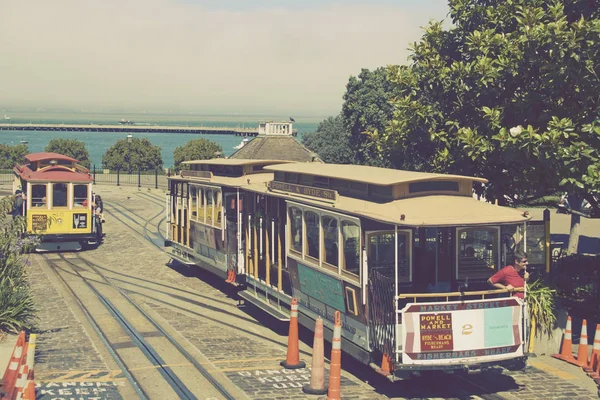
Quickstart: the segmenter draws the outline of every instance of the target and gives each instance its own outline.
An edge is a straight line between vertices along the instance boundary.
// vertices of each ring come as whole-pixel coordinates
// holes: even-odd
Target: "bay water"
[[[50,140],[58,138],[69,139],[76,139],[84,143],[89,153],[91,162],[97,169],[102,168],[102,155],[119,140],[126,138],[129,133],[138,138],[147,138],[152,144],[161,148],[161,154],[165,168],[173,166],[173,153],[176,148],[184,145],[191,140],[201,138],[212,140],[221,145],[225,156],[231,155],[243,138],[235,135],[134,132],[73,132],[24,130],[26,131],[0,131],[0,143],[13,146],[26,141],[30,153],[44,151]],[[164,114],[156,113],[143,113],[131,114],[87,112],[14,112],[5,113],[10,120],[0,118],[0,123],[65,124],[117,125],[121,119],[129,120],[135,122],[136,127],[161,125],[166,126],[229,127],[236,128],[257,128],[259,121],[288,121],[288,116],[230,115]],[[299,141],[304,133],[316,131],[319,123],[327,117],[312,117],[294,117],[293,128],[298,130],[297,138]]]

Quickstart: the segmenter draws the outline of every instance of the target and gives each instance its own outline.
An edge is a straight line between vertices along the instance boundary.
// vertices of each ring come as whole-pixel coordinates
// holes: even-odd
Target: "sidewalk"
[[[587,376],[583,369],[567,362],[556,359],[548,355],[543,355],[528,359],[528,365],[543,371],[552,375],[559,379],[564,380],[580,388],[588,390],[594,393],[598,393],[598,388],[593,379]]]

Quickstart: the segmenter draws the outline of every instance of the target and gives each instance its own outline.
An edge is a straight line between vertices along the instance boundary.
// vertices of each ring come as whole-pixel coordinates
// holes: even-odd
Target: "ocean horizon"
[[[161,148],[161,154],[165,169],[174,165],[173,153],[176,148],[184,145],[191,140],[202,138],[212,140],[222,146],[224,155],[228,156],[236,151],[235,147],[241,142],[242,138],[234,135],[138,132],[72,132],[28,130],[24,131],[0,131],[0,143],[13,146],[26,141],[30,153],[44,151],[50,140],[58,138],[67,139],[76,139],[84,143],[90,156],[92,167],[102,168],[102,155],[119,140],[125,139],[129,133],[138,138],[147,138],[152,144]],[[83,124],[116,125],[122,119],[133,121],[137,127],[161,125],[166,126],[196,126],[213,127],[256,128],[261,121],[289,121],[289,116],[243,115],[209,115],[152,113],[82,112],[17,112],[7,113],[3,112],[7,119],[3,120],[0,114],[0,123]],[[292,127],[298,130],[297,140],[301,140],[303,134],[315,131],[320,122],[327,117],[302,117],[292,116],[295,120]]]

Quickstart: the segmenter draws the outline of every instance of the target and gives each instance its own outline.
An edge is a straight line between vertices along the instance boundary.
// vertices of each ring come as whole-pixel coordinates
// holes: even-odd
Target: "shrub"
[[[562,258],[557,262],[553,268],[551,279],[551,286],[556,289],[556,293],[558,298],[567,308],[572,314],[584,318],[591,320],[600,320],[600,256],[588,255],[574,254]]]
[[[25,221],[20,216],[14,219],[9,215],[14,199],[11,195],[0,200],[0,330],[12,332],[31,328],[34,320],[36,310],[31,291],[27,279],[28,253],[37,245],[37,238],[30,236],[23,236]]]

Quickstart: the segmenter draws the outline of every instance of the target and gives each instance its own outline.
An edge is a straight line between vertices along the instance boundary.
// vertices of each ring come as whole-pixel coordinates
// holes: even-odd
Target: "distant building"
[[[293,122],[259,122],[258,135],[242,146],[228,158],[233,159],[274,160],[284,160],[300,162],[323,162],[317,154],[308,149],[296,139],[296,133],[293,129]]]

